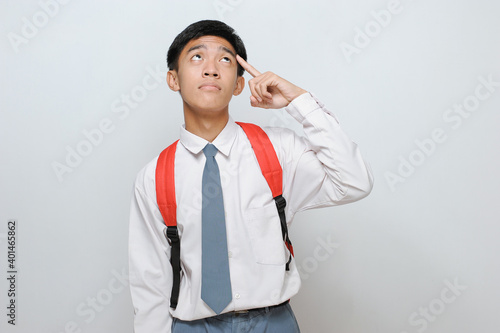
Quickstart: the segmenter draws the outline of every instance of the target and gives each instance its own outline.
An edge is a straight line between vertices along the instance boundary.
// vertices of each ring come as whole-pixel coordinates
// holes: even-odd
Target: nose
[[[206,77],[211,77],[211,76],[215,78],[216,78],[220,75],[216,72],[214,71],[207,71],[209,70],[205,71],[203,75]]]
[[[217,67],[216,64],[211,61],[207,61],[207,63],[204,69],[203,74],[204,77],[209,77],[218,78],[219,76],[220,75]]]

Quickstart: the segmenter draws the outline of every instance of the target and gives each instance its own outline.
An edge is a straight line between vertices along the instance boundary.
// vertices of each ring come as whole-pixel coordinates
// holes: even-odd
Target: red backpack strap
[[[173,269],[173,281],[170,302],[170,306],[175,309],[177,305],[180,286],[180,273],[181,269],[180,262],[180,241],[177,226],[177,220],[176,209],[177,209],[175,193],[175,154],[177,146],[178,140],[162,151],[158,158],[155,175],[157,203],[162,216],[167,227],[165,235],[171,247],[171,257],[170,261]]]
[[[175,154],[177,146],[179,140],[178,140],[162,151],[158,158],[156,169],[156,193],[158,206],[165,223],[168,226],[177,226],[176,213],[175,183],[174,172]]]
[[[283,238],[286,245],[291,254],[286,265],[286,270],[289,270],[289,265],[291,261],[291,256],[293,256],[293,247],[289,238],[288,233],[285,214],[284,210],[286,205],[286,201],[282,196],[282,169],[273,145],[272,144],[268,136],[262,128],[254,124],[240,122],[236,122],[243,130],[247,136],[253,149],[262,172],[270,188],[277,207],[278,213],[280,218]]]
[[[269,138],[262,128],[254,124],[239,122],[235,122],[243,129],[251,144],[262,172],[271,190],[273,198],[282,194],[282,169],[273,146]]]

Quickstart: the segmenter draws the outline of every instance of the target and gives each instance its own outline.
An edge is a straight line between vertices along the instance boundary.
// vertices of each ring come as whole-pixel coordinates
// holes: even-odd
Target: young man
[[[290,225],[296,213],[306,209],[350,203],[368,195],[372,187],[372,176],[357,147],[342,131],[335,117],[310,93],[271,72],[261,73],[247,63],[244,45],[233,29],[218,21],[200,21],[189,26],[176,37],[168,52],[168,86],[182,97],[185,123],[180,130],[180,139],[175,153],[175,195],[177,206],[177,226],[180,237],[181,280],[178,303],[174,310],[170,305],[173,275],[170,259],[171,247],[165,235],[165,223],[158,208],[155,175],[158,157],[151,161],[137,176],[131,210],[129,247],[130,285],[135,312],[135,333],[181,332],[300,332],[288,300],[299,291],[300,279],[296,264],[285,245],[275,202],[246,134],[232,119],[228,110],[230,99],[242,93],[245,83],[242,72],[247,71],[254,77],[249,81],[251,106],[265,108],[283,108],[303,125],[305,138],[285,129],[265,129],[282,167],[282,191],[287,203],[285,210],[286,222]],[[222,226],[224,236],[208,242],[204,237]],[[217,278],[210,280],[204,270],[211,270]],[[224,258],[213,264],[216,253],[222,253]],[[214,215],[217,222],[208,226],[208,222]]]

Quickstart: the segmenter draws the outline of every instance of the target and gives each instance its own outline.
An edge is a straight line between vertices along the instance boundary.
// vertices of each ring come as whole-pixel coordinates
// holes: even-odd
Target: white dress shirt
[[[135,333],[170,332],[172,316],[185,320],[193,320],[216,315],[201,299],[201,183],[205,159],[202,150],[208,142],[182,128],[175,158],[175,187],[177,203],[177,220],[181,243],[181,280],[178,307],[174,310],[170,308],[170,297],[172,286],[172,268],[170,262],[170,247],[164,234],[165,226],[156,201],[155,177],[156,158],[144,167],[137,176],[131,207],[129,245],[130,288],[135,312]],[[289,299],[299,291],[300,279],[295,260],[291,262],[289,272],[284,269],[289,254],[284,243],[277,209],[267,182],[263,176],[247,137],[241,128],[230,118],[226,126],[213,142],[219,151],[215,157],[220,170],[226,219],[227,239],[231,283],[233,299],[223,312],[243,310],[279,304]],[[305,137],[300,137],[290,130],[265,128],[274,147],[283,170],[283,197],[287,200],[286,215],[289,227],[296,212],[308,209],[343,204],[359,200],[370,193],[373,181],[370,169],[364,161],[356,145],[343,132],[334,116],[312,94],[306,93],[292,101],[286,110],[303,125]]]

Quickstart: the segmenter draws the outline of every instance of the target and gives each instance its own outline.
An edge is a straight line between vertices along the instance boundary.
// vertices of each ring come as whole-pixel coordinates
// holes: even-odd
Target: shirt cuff
[[[319,109],[324,110],[324,104],[316,98],[315,94],[308,92],[302,94],[293,100],[285,109],[291,116],[301,123],[302,123],[308,115]],[[331,112],[325,110],[329,115],[333,116],[337,123],[339,122]]]

